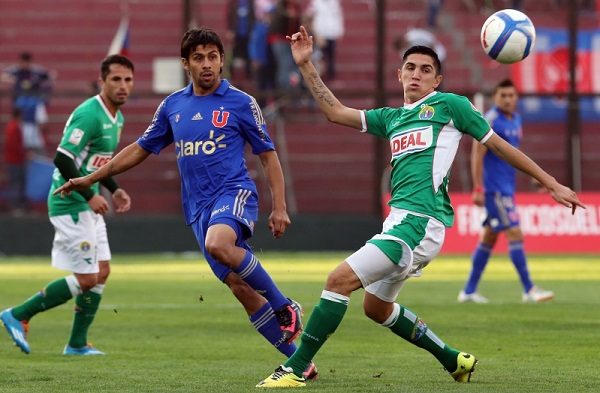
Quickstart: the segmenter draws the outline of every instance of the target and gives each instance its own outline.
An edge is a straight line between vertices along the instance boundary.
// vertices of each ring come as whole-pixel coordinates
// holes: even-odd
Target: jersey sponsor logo
[[[419,113],[419,119],[422,120],[429,120],[434,116],[435,112],[434,108],[431,106],[423,104]]]
[[[193,121],[203,120],[203,117],[202,116],[199,112],[195,114],[191,119]],[[214,118],[214,111],[213,113],[213,120]],[[213,123],[214,125],[214,122]]]
[[[113,127],[113,124],[103,124],[103,128],[104,130],[109,129]]]
[[[231,208],[230,207],[229,205],[225,205],[221,207],[212,211],[211,216],[212,217],[217,214],[222,213],[223,213]]]
[[[109,162],[112,157],[112,154],[106,153],[99,153],[91,156],[88,161],[86,167],[88,171],[92,172],[97,170],[104,165]]]
[[[215,131],[211,130],[209,134],[209,140],[205,141],[189,141],[187,142],[182,139],[175,142],[176,158],[178,159],[185,156],[196,156],[202,153],[206,155],[212,155],[219,148],[225,148],[227,145],[223,143],[218,143],[225,138],[225,133],[215,138]]]
[[[212,123],[215,127],[222,128],[226,126],[227,124],[230,113],[227,111],[213,111],[212,118]]]
[[[433,131],[432,126],[425,126],[427,127],[422,127],[411,129],[395,135],[391,138],[390,143],[392,154],[392,158],[397,158],[403,155],[425,150],[431,146],[433,141]]]
[[[77,128],[73,130],[68,140],[69,142],[75,145],[78,145],[85,134],[83,130]]]

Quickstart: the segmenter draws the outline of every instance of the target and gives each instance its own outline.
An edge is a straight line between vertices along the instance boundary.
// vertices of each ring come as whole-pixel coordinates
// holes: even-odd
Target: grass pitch
[[[469,258],[439,257],[425,269],[423,277],[410,280],[400,294],[398,301],[415,311],[442,340],[459,349],[473,353],[480,361],[470,384],[456,384],[430,354],[407,343],[362,315],[361,304],[362,290],[354,293],[344,321],[315,359],[320,375],[319,380],[309,383],[302,391],[345,392],[594,392],[600,389],[598,332],[600,328],[600,257],[529,257],[531,275],[537,285],[555,291],[556,299],[546,304],[521,304],[519,284],[512,263],[502,255],[490,261],[479,289],[492,301],[488,305],[457,304],[456,297],[468,274]],[[33,352],[26,356],[16,348],[2,327],[0,333],[0,392],[257,392],[255,385],[285,359],[253,330],[243,310],[226,287],[215,279],[200,255],[114,256],[111,274],[99,313],[88,337],[96,347],[108,353],[105,357],[73,358],[60,355],[70,333],[73,302],[38,315],[32,320],[29,340]],[[285,294],[301,302],[305,309],[305,323],[319,297],[328,272],[344,259],[347,253],[263,253],[258,255]],[[64,276],[63,272],[51,268],[48,258],[0,258],[0,309],[21,303],[51,280]]]

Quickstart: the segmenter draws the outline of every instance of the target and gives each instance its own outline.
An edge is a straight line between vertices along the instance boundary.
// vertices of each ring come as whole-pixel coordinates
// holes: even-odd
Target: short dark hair
[[[508,78],[506,78],[497,83],[497,84],[494,89],[494,93],[495,95],[500,88],[514,87],[516,90],[516,86],[512,80]]]
[[[118,54],[113,54],[105,57],[101,63],[101,79],[105,81],[107,76],[110,72],[110,65],[115,64],[119,64],[124,66],[134,72],[134,64],[130,59],[125,56]]]
[[[414,46],[405,51],[402,60],[402,65],[404,65],[409,55],[414,54],[421,54],[429,56],[432,58],[434,65],[435,70],[436,68],[436,76],[441,75],[442,73],[442,66],[438,56],[436,52],[432,49],[425,46],[418,45]]]
[[[182,36],[181,43],[181,57],[187,59],[194,49],[199,45],[207,46],[210,45],[215,45],[218,49],[221,56],[224,56],[224,47],[221,39],[215,31],[207,27],[202,26],[198,28],[191,28]]]

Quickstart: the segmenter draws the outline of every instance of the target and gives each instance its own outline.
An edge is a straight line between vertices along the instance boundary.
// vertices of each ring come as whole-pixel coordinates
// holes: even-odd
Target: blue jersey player
[[[181,189],[183,208],[187,225],[191,226],[207,261],[216,276],[229,287],[233,294],[244,307],[253,325],[271,344],[289,358],[297,347],[293,342],[302,330],[300,305],[284,296],[261,265],[246,242],[252,235],[258,216],[258,203],[257,190],[245,164],[244,151],[246,144],[250,145],[253,153],[260,158],[272,195],[272,211],[269,218],[269,227],[275,238],[281,237],[290,223],[286,208],[282,169],[259,106],[253,97],[236,88],[221,76],[224,59],[224,49],[220,37],[211,29],[203,27],[188,30],[181,39],[181,52],[182,64],[192,81],[187,87],[171,94],[160,104],[149,127],[139,139],[124,149],[95,175],[70,180],[57,193],[75,190],[129,169],[139,164],[152,153],[157,154],[173,143],[181,179]],[[316,378],[316,370],[313,363],[306,370],[308,379]]]
[[[518,273],[523,289],[522,301],[527,302],[539,302],[551,300],[555,294],[551,291],[546,291],[534,285],[530,277],[523,245],[523,236],[514,199],[516,169],[490,151],[482,144],[474,143],[472,152],[471,167],[473,183],[473,200],[476,205],[485,207],[485,215],[479,242],[472,257],[472,268],[464,288],[459,293],[458,302],[488,303],[488,299],[476,291],[478,284],[500,232],[504,233],[509,243],[510,257]],[[495,105],[485,115],[494,132],[518,149],[522,135],[522,124],[520,115],[515,111],[518,99],[518,94],[515,86],[511,80],[506,79],[496,85],[493,97]]]

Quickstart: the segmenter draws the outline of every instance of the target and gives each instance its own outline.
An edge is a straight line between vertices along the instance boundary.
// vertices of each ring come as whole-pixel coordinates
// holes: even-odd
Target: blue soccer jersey
[[[514,195],[515,189],[515,183],[516,169],[502,159],[498,158],[495,154],[488,150],[483,158],[483,178],[484,188],[486,193],[499,193],[503,195]],[[519,113],[514,113],[511,120],[495,106],[485,114],[485,117],[494,131],[502,138],[518,149],[522,135],[522,122]]]
[[[259,106],[253,97],[235,88],[226,80],[221,80],[220,85],[214,93],[206,96],[194,96],[191,84],[167,97],[159,106],[150,125],[137,142],[144,149],[156,154],[173,142],[181,179],[181,191],[184,214],[188,225],[195,221],[204,208],[226,191],[235,188],[242,188],[256,192],[256,187],[248,172],[244,156],[246,141],[251,145],[253,154],[259,154],[269,150],[274,150],[274,145],[268,134],[266,125]]]

